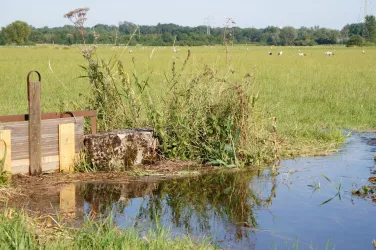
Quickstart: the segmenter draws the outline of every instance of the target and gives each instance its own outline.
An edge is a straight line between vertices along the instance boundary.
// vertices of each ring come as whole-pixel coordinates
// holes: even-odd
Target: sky
[[[290,26],[297,28],[302,26],[311,27],[317,25],[321,27],[340,29],[348,23],[361,22],[365,13],[364,0],[240,0],[152,0],[58,0],[11,0],[0,0],[0,27],[4,27],[16,20],[24,21],[37,28],[45,26],[52,27],[62,26],[70,23],[68,19],[63,18],[63,15],[73,9],[84,7],[90,8],[86,25],[90,27],[100,23],[110,25],[117,25],[121,21],[127,21],[142,25],[155,25],[159,23],[173,23],[186,26],[192,26],[205,25],[205,19],[211,19],[211,26],[223,27],[225,18],[232,18],[240,28],[248,27],[263,28],[270,25],[279,27]],[[376,7],[376,0],[368,0],[368,14],[375,15]]]

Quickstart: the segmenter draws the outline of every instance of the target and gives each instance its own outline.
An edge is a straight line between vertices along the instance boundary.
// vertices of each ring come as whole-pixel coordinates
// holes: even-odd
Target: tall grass
[[[43,223],[37,223],[35,218],[28,217],[28,215],[21,211],[7,208],[0,213],[0,245],[1,249],[133,249],[213,249],[214,247],[209,244],[207,240],[201,239],[202,242],[196,243],[188,236],[174,236],[169,230],[159,227],[151,229],[147,232],[141,232],[134,228],[126,229],[120,229],[113,223],[113,218],[109,217],[99,221],[86,220],[81,228],[77,229],[58,224],[48,227],[44,226]]]

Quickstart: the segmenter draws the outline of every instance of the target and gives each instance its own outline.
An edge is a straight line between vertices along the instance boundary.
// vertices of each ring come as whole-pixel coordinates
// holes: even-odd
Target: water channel
[[[197,240],[207,237],[216,245],[222,248],[237,249],[373,249],[372,240],[376,238],[376,204],[370,200],[351,195],[353,190],[368,184],[368,179],[375,168],[374,156],[376,152],[376,133],[353,133],[340,151],[329,156],[305,158],[283,161],[278,175],[273,176],[270,170],[247,172],[209,174],[184,178],[155,181],[136,182],[120,184],[102,183],[80,183],[69,187],[76,195],[74,202],[74,216],[78,221],[87,216],[101,217],[111,212],[120,227],[136,227],[142,230],[146,230],[157,225],[163,225],[171,230],[174,235],[190,234]],[[60,198],[56,198],[51,204],[65,202],[60,192]]]

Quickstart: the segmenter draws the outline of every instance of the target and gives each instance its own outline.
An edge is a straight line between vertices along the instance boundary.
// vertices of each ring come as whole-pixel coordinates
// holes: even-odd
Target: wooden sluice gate
[[[39,175],[45,173],[72,172],[77,154],[85,151],[85,160],[96,167],[100,171],[111,171],[115,169],[124,170],[130,166],[147,163],[152,163],[158,159],[157,150],[157,142],[152,129],[132,129],[120,130],[97,133],[96,110],[55,113],[42,113],[41,108],[42,85],[41,76],[38,71],[31,71],[27,77],[28,114],[0,116],[0,170],[13,174]],[[58,208],[61,213],[70,217],[82,216],[85,199],[79,192],[81,192],[73,182],[63,186],[59,184],[53,192],[53,195],[35,192],[32,197],[40,197],[36,201],[46,207],[50,205]],[[124,184],[118,198],[127,199],[129,197],[137,196],[138,192],[150,192],[150,186],[133,188]],[[87,201],[92,204],[94,212],[99,212],[98,207],[102,204],[98,197],[89,197]],[[85,117],[90,118],[91,133],[84,134]],[[33,82],[28,78],[35,73],[38,77],[38,81]],[[117,202],[117,198],[112,201]],[[128,189],[132,190],[130,194]]]
[[[84,117],[91,117],[91,123],[92,133],[96,133],[96,111],[83,111],[41,114],[41,94],[42,86],[40,73],[36,71],[31,71],[27,77],[29,114],[21,115],[0,116],[0,160],[3,164],[3,170],[13,174],[23,174],[38,175],[44,172],[68,172],[73,170],[74,161],[76,154],[82,150],[84,137]],[[38,81],[31,82],[29,78],[32,73],[38,74]]]

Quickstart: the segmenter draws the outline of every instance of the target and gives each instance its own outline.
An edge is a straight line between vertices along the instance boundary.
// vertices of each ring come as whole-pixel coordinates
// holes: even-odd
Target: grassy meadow
[[[247,74],[252,76],[253,91],[259,96],[257,105],[266,118],[277,117],[277,131],[282,138],[284,146],[284,154],[313,154],[332,150],[344,141],[341,129],[369,130],[376,128],[376,120],[374,116],[376,112],[375,100],[376,88],[376,48],[364,48],[366,54],[362,54],[362,48],[347,48],[342,46],[322,47],[263,47],[237,46],[229,47],[227,55],[224,46],[213,47],[192,47],[190,58],[181,74],[181,79],[192,77],[197,74],[199,68],[207,67],[219,73],[234,82],[239,81]],[[86,73],[78,66],[86,63],[78,47],[66,47],[50,45],[40,45],[35,47],[0,47],[0,115],[6,115],[27,113],[27,103],[26,76],[29,71],[35,69],[41,73],[43,87],[42,98],[43,112],[83,109],[82,101],[90,86],[87,78],[77,78]],[[115,54],[119,55],[127,74],[148,80],[151,94],[165,101],[166,79],[170,79],[173,74],[172,67],[181,68],[187,56],[188,47],[180,47],[177,54],[173,52],[171,47],[114,47],[110,45],[97,48],[97,56],[108,60]],[[323,53],[331,50],[336,55],[328,57]],[[298,56],[299,50],[308,56],[304,57]],[[284,55],[276,56],[281,49]],[[268,56],[268,51],[274,52],[272,56]],[[208,86],[215,90],[217,85]],[[134,53],[128,53],[130,48]]]

